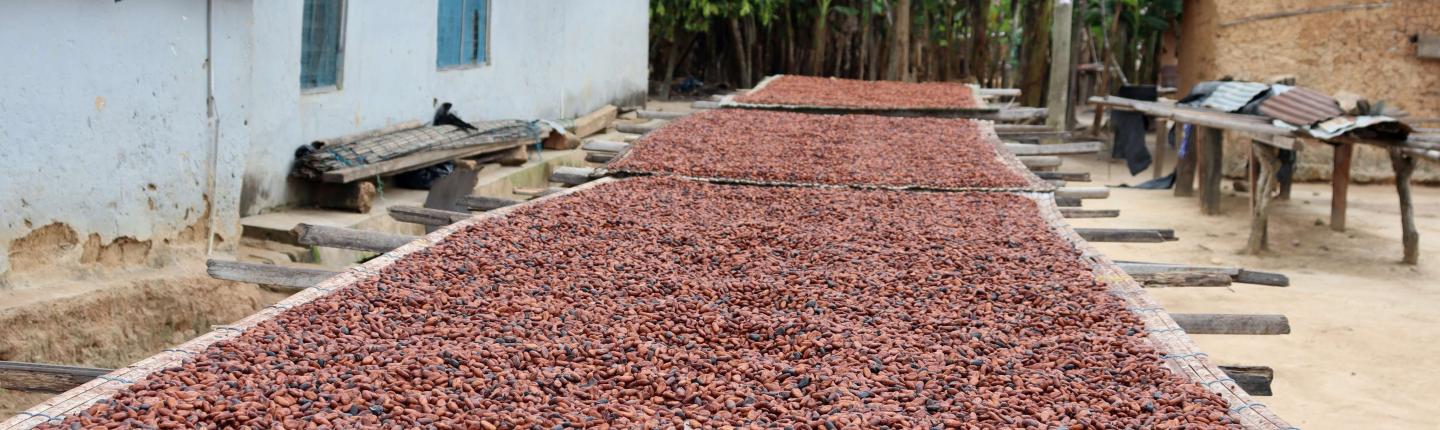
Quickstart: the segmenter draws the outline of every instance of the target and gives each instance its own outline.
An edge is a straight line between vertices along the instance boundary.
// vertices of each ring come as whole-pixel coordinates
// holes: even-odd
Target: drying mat
[[[906,108],[823,106],[816,105],[751,103],[737,101],[734,94],[724,96],[719,103],[720,108],[735,108],[790,111],[804,113],[835,114],[866,114],[886,116],[917,117],[940,117],[963,118],[985,117],[999,113],[999,108],[985,106],[975,94],[976,86],[971,86],[971,96],[977,107],[959,108]],[[750,92],[759,92],[772,82],[786,75],[773,75],[761,81]]]
[[[1020,193],[1035,201],[1040,214],[1057,234],[1074,245],[1089,265],[1097,280],[1109,286],[1111,294],[1122,300],[1128,309],[1144,322],[1149,342],[1160,352],[1170,370],[1218,395],[1228,402],[1230,415],[1239,421],[1246,429],[1296,429],[1269,410],[1265,405],[1256,402],[1227,375],[1210,361],[1208,356],[1149,294],[1130,276],[1071,229],[1049,193]]]
[[[273,318],[288,309],[317,300],[336,290],[345,288],[376,275],[385,268],[408,255],[425,249],[444,240],[452,234],[468,227],[495,218],[502,218],[520,208],[598,186],[614,180],[602,179],[522,203],[478,214],[468,219],[442,227],[418,239],[349,269],[229,325],[215,326],[213,330],[174,347],[107,374],[53,397],[14,416],[0,422],[0,430],[29,429],[50,421],[58,421],[71,414],[83,411],[95,403],[106,401],[122,390],[156,372],[179,365],[184,360],[205,350],[215,343],[232,339],[248,329]]]
[[[0,429],[27,429],[83,410],[95,403],[105,401],[121,390],[157,371],[178,365],[182,361],[218,342],[230,339],[292,307],[304,304],[373,276],[403,257],[442,241],[455,232],[490,219],[503,217],[529,203],[490,211],[445,227],[322,282],[230,325],[223,326],[180,345],[110,373],[52,398],[1,423]],[[1252,399],[1209,360],[1158,304],[1132,279],[1070,229],[1048,193],[1015,193],[1035,201],[1039,213],[1058,235],[1075,246],[1092,269],[1097,280],[1105,283],[1118,298],[1145,323],[1148,341],[1161,353],[1170,370],[1222,397],[1230,404],[1229,413],[1248,429],[1287,429],[1294,428]],[[531,201],[540,202],[599,186],[615,180],[603,178],[595,181]]]
[[[905,185],[866,183],[830,183],[795,181],[781,181],[739,177],[697,175],[655,170],[631,169],[615,166],[628,158],[644,137],[629,146],[606,163],[602,173],[619,177],[650,176],[672,176],[718,183],[776,186],[798,186],[815,187],[838,186],[862,189],[877,189],[903,191],[992,192],[1054,192],[1055,186],[1037,176],[1023,164],[1017,156],[1005,149],[1003,143],[995,131],[993,122],[986,120],[971,120],[978,124],[980,139],[992,148],[991,152],[1000,166],[1009,170],[1019,176],[1027,185],[1015,187],[962,187],[913,184]]]

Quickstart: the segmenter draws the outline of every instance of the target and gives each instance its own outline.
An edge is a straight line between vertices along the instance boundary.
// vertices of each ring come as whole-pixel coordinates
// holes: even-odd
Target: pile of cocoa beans
[[[742,103],[778,105],[883,109],[926,109],[971,108],[979,105],[970,87],[963,84],[938,82],[912,83],[889,81],[871,81],[791,75],[785,75],[771,80],[759,90],[737,96],[735,100]]]
[[[435,245],[402,258],[372,278],[299,305],[174,367],[152,374],[112,398],[49,427],[139,426],[165,428],[225,427],[549,428],[795,428],[1236,428],[1222,399],[1164,369],[1138,320],[1094,280],[1071,245],[1053,233],[1027,197],[998,193],[938,193],[717,185],[667,178],[636,178],[607,183],[468,226]]]
[[[1030,185],[1025,178],[1000,160],[997,147],[982,137],[979,123],[968,119],[906,118],[865,115],[826,115],[731,109],[700,112],[675,121],[637,140],[624,158],[609,165],[612,170],[743,180],[836,185],[909,186],[931,188],[1018,188]]]

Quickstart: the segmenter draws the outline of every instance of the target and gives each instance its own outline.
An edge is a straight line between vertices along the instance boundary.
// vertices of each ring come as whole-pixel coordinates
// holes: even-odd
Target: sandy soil
[[[1270,221],[1271,251],[1258,257],[1238,254],[1248,238],[1248,194],[1234,192],[1226,180],[1222,216],[1201,216],[1197,199],[1174,197],[1171,190],[1113,189],[1110,199],[1085,201],[1085,207],[1121,209],[1120,218],[1072,220],[1075,226],[1175,228],[1179,241],[1157,244],[1096,244],[1112,259],[1238,266],[1290,275],[1291,287],[1283,288],[1237,284],[1231,288],[1173,288],[1148,290],[1167,308],[1175,312],[1276,313],[1288,315],[1293,333],[1279,336],[1194,336],[1202,348],[1219,364],[1269,365],[1275,369],[1274,397],[1257,399],[1293,424],[1308,429],[1401,428],[1440,429],[1440,371],[1440,310],[1440,240],[1440,188],[1418,186],[1415,192],[1417,223],[1421,236],[1421,265],[1400,265],[1401,250],[1398,205],[1393,185],[1351,186],[1347,232],[1334,232],[1329,227],[1330,187],[1328,183],[1295,184],[1291,200],[1277,202]],[[1131,178],[1122,164],[1108,164],[1090,155],[1067,157],[1061,171],[1090,171],[1095,182],[1077,186],[1142,182],[1152,177],[1149,170]]]

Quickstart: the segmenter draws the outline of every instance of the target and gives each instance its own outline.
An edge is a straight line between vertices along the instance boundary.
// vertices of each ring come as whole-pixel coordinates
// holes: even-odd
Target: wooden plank
[[[630,147],[629,143],[595,139],[591,139],[582,144],[581,149],[586,151],[597,152],[619,153],[624,151]]]
[[[1031,169],[1040,168],[1052,168],[1060,166],[1062,162],[1061,158],[1057,156],[1018,156],[1018,158],[1024,166]]]
[[[1238,274],[1233,278],[1234,282],[1261,285],[1284,287],[1288,287],[1290,283],[1288,276],[1279,273],[1256,271],[1245,269],[1240,269]]]
[[[1014,143],[1005,143],[1004,147],[1012,153],[1018,156],[1041,155],[1067,155],[1086,154],[1099,152],[1102,147],[1102,143],[1097,141],[1088,141],[1084,142],[1073,142],[1053,144],[1036,144]]]
[[[996,96],[1017,97],[1022,94],[1021,89],[1015,88],[979,88],[975,90],[975,94],[979,96]]]
[[[696,101],[691,104],[691,108],[695,110],[703,110],[716,109],[720,108],[720,103],[716,101],[710,101],[702,100],[700,101]]]
[[[1110,197],[1110,189],[1107,187],[1068,187],[1055,190],[1056,196],[1077,198],[1082,199],[1104,199]]]
[[[1220,185],[1222,180],[1223,148],[1223,130],[1212,128],[1204,128],[1198,149],[1199,194],[1202,214],[1209,215],[1218,215],[1222,214]]]
[[[672,120],[684,117],[690,114],[687,112],[673,112],[646,110],[640,110],[636,112],[638,117],[644,119],[651,119]]]
[[[1129,274],[1133,275],[1140,274],[1150,274],[1172,272],[1201,272],[1218,273],[1233,277],[1238,275],[1242,269],[1233,267],[1217,266],[1206,266],[1179,264],[1140,262],[1117,260],[1116,265]]]
[[[513,194],[535,197],[541,197],[562,192],[566,189],[557,187],[548,187],[546,188],[517,188],[512,191]]]
[[[1171,313],[1171,318],[1184,330],[1190,334],[1262,335],[1270,335],[1289,334],[1291,330],[1287,317],[1283,315],[1245,314],[1205,314]]]
[[[987,115],[978,115],[983,119],[992,119],[998,121],[1023,121],[1046,118],[1048,110],[1044,108],[1022,107],[1015,108],[1009,108],[1001,109],[993,114]]]
[[[1217,366],[1242,389],[1248,394],[1254,396],[1273,396],[1272,387],[1274,372],[1272,368],[1265,366],[1223,366]]]
[[[498,197],[470,195],[460,198],[458,203],[470,210],[479,211],[487,211],[522,203],[522,201],[518,200]]]
[[[1078,208],[1082,206],[1082,200],[1077,198],[1058,196],[1053,197],[1053,198],[1057,207],[1066,208]]]
[[[1079,182],[1090,182],[1091,180],[1089,172],[1031,172],[1041,179],[1052,180],[1061,180]]]
[[[529,139],[516,139],[452,149],[424,151],[366,165],[334,170],[322,174],[322,181],[333,183],[346,183],[365,178],[370,178],[380,175],[392,175],[418,169],[449,160],[509,149],[535,142]]]
[[[409,206],[392,206],[387,209],[390,217],[398,221],[425,225],[430,226],[439,226],[448,225],[466,219],[474,215],[468,213]]]
[[[642,135],[653,131],[661,127],[666,124],[666,121],[658,120],[651,120],[644,123],[638,124],[626,123],[615,124],[615,130],[622,133],[642,134]]]
[[[1210,287],[1229,286],[1232,282],[1232,277],[1223,273],[1200,271],[1167,271],[1144,274],[1130,274],[1135,280],[1147,286],[1192,287]]]
[[[1176,122],[1176,128],[1180,134],[1179,138],[1180,146],[1176,169],[1176,179],[1173,192],[1174,196],[1181,197],[1189,197],[1194,195],[1194,185],[1198,159],[1196,152],[1198,137],[1198,128],[1190,127],[1190,133],[1186,133],[1186,124]]]
[[[418,120],[407,121],[368,131],[335,138],[314,140],[312,144],[317,144],[321,147],[330,147],[352,143],[361,140],[410,129],[419,128],[425,124]]]
[[[419,238],[417,236],[394,234],[361,230],[348,228],[317,225],[301,223],[292,229],[298,244],[384,253]]]
[[[1033,140],[1062,139],[1069,139],[1073,134],[1069,131],[1059,131],[1052,130],[1048,131],[1027,131],[1005,132],[997,132],[997,135],[1004,140]]]
[[[1085,241],[1096,242],[1154,243],[1165,242],[1166,238],[1162,231],[1157,229],[1134,229],[1112,228],[1073,228]]]
[[[615,158],[618,154],[606,152],[587,152],[584,161],[592,163],[603,164],[607,163]]]
[[[268,285],[297,291],[314,285],[339,273],[335,271],[320,269],[291,267],[272,265],[210,259],[207,263],[207,274],[211,277],[217,279]]]
[[[1083,209],[1077,208],[1065,207],[1059,209],[1063,217],[1068,218],[1111,218],[1118,217],[1121,212],[1117,209]]]
[[[1344,232],[1346,228],[1346,215],[1348,204],[1348,188],[1351,181],[1351,166],[1355,147],[1355,143],[1345,143],[1333,146],[1334,154],[1333,159],[1331,208],[1330,221],[1330,228],[1334,231]]]
[[[604,130],[616,119],[619,109],[613,105],[605,105],[581,117],[575,119],[571,132],[575,136],[579,138],[583,138],[594,134]]]
[[[596,169],[591,168],[579,167],[562,166],[554,169],[549,179],[550,182],[555,182],[571,186],[578,185],[588,182],[594,179],[597,172]]]
[[[16,391],[60,394],[85,383],[95,378],[112,372],[112,369],[7,361],[0,361],[0,388]]]

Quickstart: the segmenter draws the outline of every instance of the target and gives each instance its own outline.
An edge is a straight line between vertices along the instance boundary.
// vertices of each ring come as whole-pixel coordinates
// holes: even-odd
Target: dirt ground
[[[1201,216],[1197,198],[1174,198],[1172,190],[1113,189],[1110,199],[1085,201],[1086,208],[1121,209],[1120,218],[1071,220],[1074,225],[1088,227],[1147,227],[1175,229],[1179,241],[1156,244],[1097,243],[1097,247],[1113,259],[1235,266],[1289,274],[1292,286],[1284,288],[1238,284],[1230,288],[1169,288],[1148,290],[1168,309],[1175,312],[1237,313],[1275,313],[1288,315],[1293,333],[1279,336],[1194,336],[1203,350],[1219,364],[1267,365],[1275,368],[1274,396],[1256,399],[1293,424],[1306,429],[1402,428],[1433,429],[1440,425],[1440,374],[1433,370],[1440,366],[1440,280],[1440,187],[1416,187],[1414,197],[1421,248],[1420,266],[1401,265],[1399,203],[1393,185],[1353,185],[1350,189],[1347,232],[1334,232],[1329,227],[1330,187],[1328,183],[1295,184],[1290,201],[1277,201],[1270,223],[1270,252],[1257,257],[1239,254],[1248,237],[1248,194],[1234,192],[1228,179],[1224,186],[1223,216]],[[1131,178],[1122,163],[1110,164],[1089,155],[1067,157],[1060,171],[1090,171],[1095,182],[1076,186],[1143,182],[1151,178],[1149,170]]]
[[[264,290],[254,285],[214,280],[204,274],[203,256],[197,254],[161,268],[141,268],[55,273],[48,277],[34,273],[16,288],[0,292],[0,360],[64,364],[108,368],[122,367],[211,330],[211,326],[230,323],[282,299],[287,295]],[[7,418],[48,398],[52,394],[12,392],[0,388],[0,419]]]

